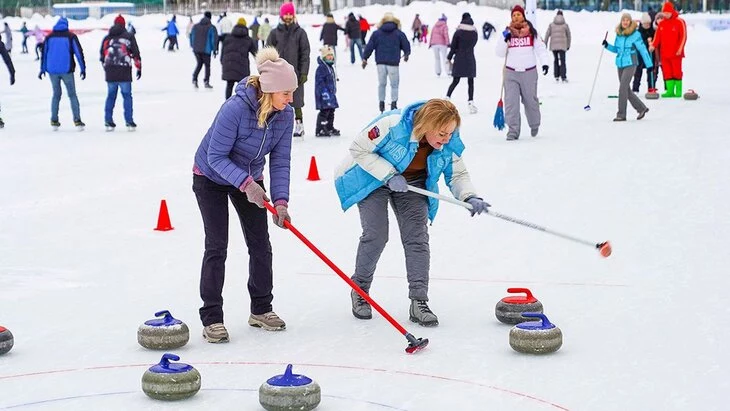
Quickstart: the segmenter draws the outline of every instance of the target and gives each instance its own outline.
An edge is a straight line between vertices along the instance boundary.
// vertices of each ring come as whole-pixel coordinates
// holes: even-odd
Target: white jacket
[[[496,48],[496,53],[498,57],[506,57],[506,67],[519,71],[538,66],[537,61],[539,59],[541,65],[549,65],[549,56],[545,44],[539,36],[534,37],[530,36],[526,37],[511,37],[509,42],[502,41],[498,41]]]
[[[232,22],[226,17],[223,17],[220,22],[219,25],[219,29],[220,34],[227,34],[231,33],[233,26]]]

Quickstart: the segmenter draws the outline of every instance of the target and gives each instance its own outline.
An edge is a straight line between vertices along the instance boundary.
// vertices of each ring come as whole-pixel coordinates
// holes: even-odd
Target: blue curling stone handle
[[[147,321],[143,324],[151,326],[170,326],[175,325],[182,324],[182,321],[175,319],[168,310],[164,310],[155,313],[155,317],[161,317],[163,318],[158,318]]]
[[[174,354],[164,353],[159,363],[149,368],[149,371],[156,373],[166,374],[170,374],[183,373],[191,371],[194,368],[190,365],[182,363],[170,363],[170,361],[179,361],[180,357]]]
[[[272,386],[283,387],[289,387],[302,386],[307,385],[312,383],[312,379],[309,378],[303,375],[293,374],[292,369],[292,364],[289,364],[286,369],[285,374],[275,376],[267,380],[267,383]]]
[[[526,312],[521,315],[527,318],[536,318],[541,321],[536,321],[524,322],[516,325],[517,328],[527,330],[544,330],[556,328],[556,326],[549,321],[547,317],[543,313],[531,312]]]

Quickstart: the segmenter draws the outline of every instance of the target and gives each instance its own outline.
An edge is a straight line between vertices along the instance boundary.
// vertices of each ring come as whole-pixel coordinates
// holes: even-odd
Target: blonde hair
[[[251,86],[255,88],[257,92],[257,99],[259,103],[259,108],[257,112],[258,124],[259,127],[264,127],[267,117],[274,111],[273,102],[273,98],[271,93],[265,93],[261,91],[261,87],[258,75],[250,75],[246,83],[246,86]]]
[[[412,133],[420,140],[424,137],[427,131],[438,130],[453,121],[456,122],[456,128],[460,128],[461,119],[457,109],[454,104],[449,101],[442,99],[431,99],[418,109],[414,117],[413,124],[413,129]]]

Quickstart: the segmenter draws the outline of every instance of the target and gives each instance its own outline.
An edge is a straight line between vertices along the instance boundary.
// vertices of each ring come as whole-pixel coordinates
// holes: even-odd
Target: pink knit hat
[[[280,17],[282,17],[288,14],[293,15],[297,14],[295,12],[295,7],[293,3],[292,2],[283,3],[280,9]]]
[[[293,66],[279,56],[277,50],[273,47],[265,47],[257,53],[256,58],[257,68],[260,76],[259,80],[261,87],[261,91],[265,93],[270,93],[295,90],[298,86],[298,80]]]

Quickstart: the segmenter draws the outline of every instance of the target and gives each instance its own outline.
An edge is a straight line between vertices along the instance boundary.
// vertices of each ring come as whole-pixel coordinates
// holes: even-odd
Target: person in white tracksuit
[[[505,119],[508,126],[507,140],[517,140],[520,135],[521,118],[519,105],[520,99],[525,107],[525,114],[531,130],[531,136],[536,137],[541,123],[541,117],[537,92],[538,77],[537,70],[538,59],[541,64],[543,75],[547,75],[549,56],[545,45],[530,22],[525,19],[524,10],[521,6],[517,5],[512,8],[510,25],[503,31],[504,42],[498,42],[495,53],[500,57],[505,58],[505,69],[503,74],[504,88]]]

